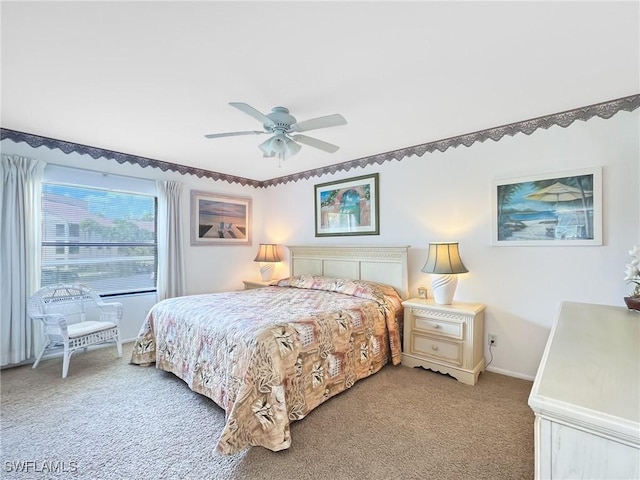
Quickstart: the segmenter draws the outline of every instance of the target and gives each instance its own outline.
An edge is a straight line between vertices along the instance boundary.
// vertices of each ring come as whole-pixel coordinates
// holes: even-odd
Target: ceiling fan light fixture
[[[271,157],[276,156],[281,159],[295,155],[301,150],[301,146],[283,134],[277,134],[261,144],[259,146],[265,157]]]
[[[272,150],[271,145],[271,138],[264,142],[259,145],[259,147],[263,152],[265,156],[270,157],[274,155],[274,153]]]
[[[296,154],[302,149],[298,142],[329,153],[335,153],[340,147],[305,135],[298,134],[290,136],[292,132],[304,132],[309,130],[332,127],[347,124],[346,120],[339,113],[310,119],[305,121],[299,122],[290,114],[288,109],[284,107],[273,107],[271,113],[265,115],[248,104],[237,102],[230,102],[230,105],[254,118],[263,124],[264,131],[245,131],[211,134],[204,135],[208,138],[216,138],[241,135],[272,134],[270,138],[258,146],[265,158],[277,157],[281,161]]]
[[[292,156],[296,154],[301,150],[301,146],[292,140],[288,138],[285,144],[285,152],[286,156]]]
[[[272,151],[278,154],[286,152],[287,139],[281,134],[277,134],[271,138],[270,143],[271,152]]]

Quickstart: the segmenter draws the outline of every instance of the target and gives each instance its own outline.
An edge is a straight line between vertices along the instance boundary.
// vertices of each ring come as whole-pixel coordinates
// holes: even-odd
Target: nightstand
[[[479,375],[485,368],[483,349],[484,314],[485,306],[480,304],[456,303],[449,305],[438,305],[431,299],[412,298],[403,302],[404,310],[404,331],[402,364],[411,367],[419,366],[450,375],[465,384],[474,385],[477,381]]]
[[[253,280],[247,281],[248,280],[243,280],[244,288],[246,290],[260,288],[266,287],[270,285],[272,281]]]

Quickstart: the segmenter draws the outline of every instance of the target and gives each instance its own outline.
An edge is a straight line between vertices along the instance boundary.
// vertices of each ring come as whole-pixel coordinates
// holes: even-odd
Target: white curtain
[[[8,155],[2,154],[0,162],[0,175],[2,182],[0,198],[0,354],[2,366],[19,363],[34,356],[36,345],[40,340],[34,333],[34,326],[27,314],[27,304],[30,297],[39,287],[40,280],[41,218],[41,186],[45,162],[17,155]]]
[[[157,181],[158,201],[157,231],[158,249],[158,268],[157,289],[158,301],[183,295],[185,290],[183,248],[183,240],[181,224],[181,200],[182,184],[174,181]]]

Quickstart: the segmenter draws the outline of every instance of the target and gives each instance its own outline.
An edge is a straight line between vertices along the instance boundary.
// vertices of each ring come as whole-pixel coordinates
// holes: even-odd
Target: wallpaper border
[[[158,168],[164,171],[168,170],[185,175],[190,174],[200,178],[205,177],[230,183],[238,183],[245,186],[262,187],[263,182],[246,178],[221,173],[158,160],[114,151],[56,139],[8,129],[0,128],[0,140],[8,139],[18,143],[24,142],[33,148],[46,147],[51,150],[58,149],[67,154],[75,153],[88,155],[94,159],[103,158],[114,160],[121,164],[127,163],[136,164],[144,168],[149,167]]]
[[[416,155],[420,157],[428,152],[443,151],[460,146],[469,147],[475,143],[489,140],[498,141],[506,135],[513,136],[519,133],[529,135],[539,129],[547,129],[555,125],[566,128],[577,120],[586,121],[594,117],[608,119],[620,111],[632,112],[640,107],[640,93],[630,96],[517,122],[387,152],[268,180],[260,181],[138,156],[60,140],[8,129],[0,128],[0,140],[8,139],[16,143],[24,142],[34,148],[44,146],[52,150],[58,149],[67,154],[72,153],[85,154],[97,159],[102,157],[122,163],[137,164],[144,168],[149,167],[173,171],[184,175],[188,174],[220,181],[262,188],[321,176],[382,163]]]

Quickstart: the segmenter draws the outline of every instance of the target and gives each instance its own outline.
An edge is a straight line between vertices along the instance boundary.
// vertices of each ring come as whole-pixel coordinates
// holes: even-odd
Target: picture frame
[[[190,191],[191,207],[190,238],[192,246],[214,245],[240,245],[251,246],[252,223],[251,225],[252,201],[250,197],[223,195],[195,190]]]
[[[582,169],[499,180],[494,180],[492,191],[492,244],[496,246],[595,246],[602,245],[602,167]]]
[[[366,235],[379,235],[379,177],[377,173],[314,185],[315,221],[315,237]]]

